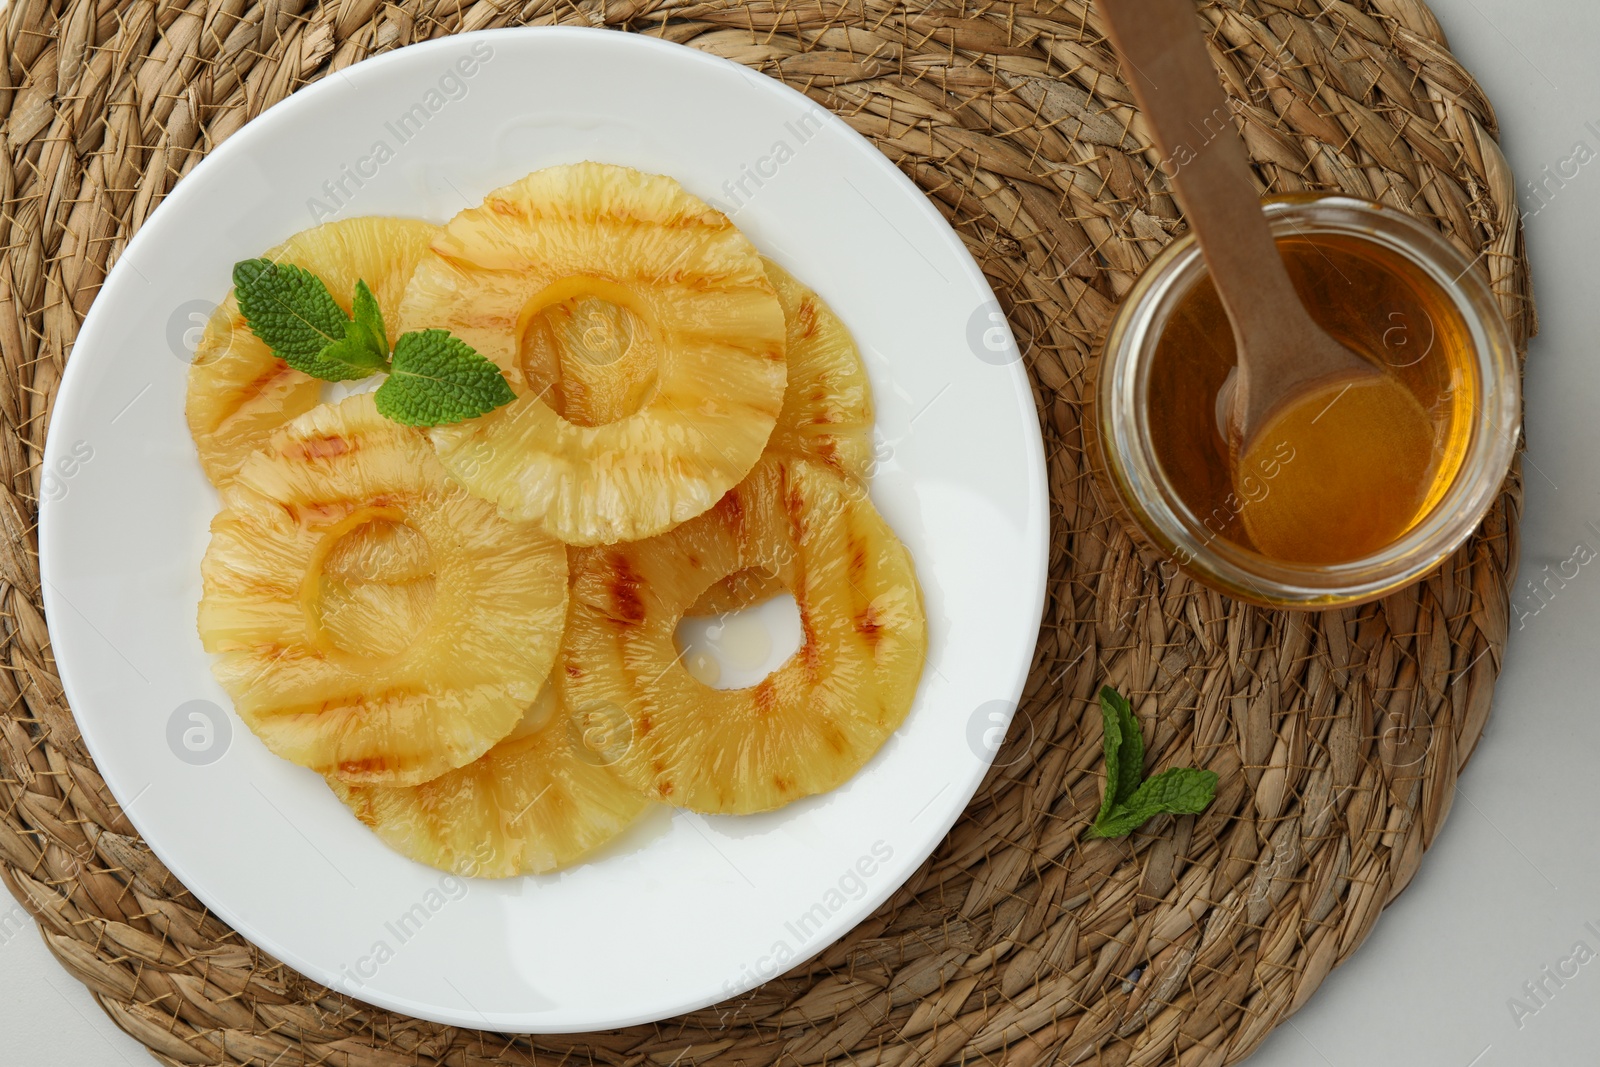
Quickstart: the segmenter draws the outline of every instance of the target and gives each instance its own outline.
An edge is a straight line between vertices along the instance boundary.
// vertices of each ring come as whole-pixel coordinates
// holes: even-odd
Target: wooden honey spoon
[[[1192,0],[1096,0],[1142,112],[1150,124],[1180,204],[1202,250],[1211,278],[1232,326],[1237,355],[1229,396],[1218,401],[1226,413],[1221,428],[1233,455],[1235,483],[1256,471],[1258,456],[1287,448],[1299,461],[1289,477],[1278,476],[1267,497],[1269,505],[1244,508],[1240,516],[1257,548],[1269,555],[1298,562],[1335,563],[1365,555],[1391,542],[1417,519],[1433,463],[1434,424],[1412,393],[1393,375],[1335,340],[1312,319],[1294,288],[1251,181],[1247,156],[1202,36]],[[1351,435],[1381,436],[1368,463]],[[1402,482],[1415,482],[1415,492],[1373,492],[1378,482],[1391,489]]]

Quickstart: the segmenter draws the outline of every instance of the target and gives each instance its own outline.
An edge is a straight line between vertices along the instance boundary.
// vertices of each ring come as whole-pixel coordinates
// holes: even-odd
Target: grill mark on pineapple
[[[618,224],[630,228],[644,228],[683,232],[702,230],[711,235],[724,234],[735,229],[733,223],[724,215],[713,210],[664,216],[659,214],[645,215],[636,214],[617,206],[613,206],[601,213],[589,211],[579,212],[565,212],[555,215],[529,214],[529,219],[536,221],[557,221],[590,225]]]
[[[745,507],[738,488],[736,487],[724,495],[715,508],[719,519],[728,529],[735,531],[741,530],[744,524]]]
[[[362,759],[340,761],[337,766],[338,773],[342,775],[355,776],[364,776],[388,773],[402,769],[406,766],[404,761],[383,756],[375,756]]]
[[[342,522],[354,513],[362,511],[374,511],[373,520],[384,519],[396,522],[405,522],[403,518],[377,514],[381,511],[405,507],[409,501],[405,495],[388,493],[374,495],[359,502],[348,499],[280,503],[279,507],[294,521],[301,526],[314,529]]]
[[[640,591],[642,580],[625,556],[618,556],[615,562],[614,569],[607,579],[609,601],[613,609],[611,615],[617,621],[636,626],[645,620],[646,615]]]
[[[308,462],[334,458],[356,451],[357,446],[352,440],[337,434],[328,434],[296,440],[285,445],[281,453],[284,458],[293,462]]]
[[[838,439],[832,435],[820,435],[812,439],[812,449],[814,457],[834,472],[842,476],[848,476],[842,460],[838,454]]]
[[[855,613],[854,622],[855,629],[865,640],[875,654],[878,644],[883,638],[886,627],[883,620],[884,616],[878,610],[875,602],[869,602],[859,611]]]
[[[774,295],[766,289],[759,275],[753,275],[740,267],[722,270],[702,264],[695,267],[682,267],[669,273],[636,275],[638,285],[648,285],[665,290],[676,288],[694,296],[701,294],[719,294],[741,298],[767,299]],[[684,317],[675,322],[673,333],[678,338],[696,338],[722,342],[732,349],[747,349],[750,343],[739,339],[747,330],[732,334],[708,325],[697,326]],[[783,331],[773,343],[786,353],[787,331]],[[757,330],[764,339],[766,330]],[[670,299],[675,294],[663,293]]]
[[[349,502],[312,501],[300,504],[285,502],[280,505],[293,522],[302,527],[311,528],[334,524],[344,519],[353,508]]]
[[[808,298],[802,301],[796,313],[795,320],[796,326],[795,339],[800,340],[805,340],[814,336],[818,329],[818,311],[814,301]]]
[[[763,719],[772,717],[779,709],[779,699],[773,677],[769,675],[755,687],[752,693],[752,705]]]
[[[848,536],[847,572],[850,583],[858,588],[865,581],[867,565],[867,546],[863,538],[859,534],[852,530]]]
[[[801,603],[800,608],[800,617],[802,632],[802,644],[795,654],[806,673],[807,678],[814,683],[819,674],[821,665],[821,651],[810,611]]]
[[[234,407],[236,411],[260,397],[271,387],[287,376],[301,373],[292,369],[282,360],[274,358],[273,366],[239,389]]]
[[[792,542],[797,548],[807,540],[808,526],[807,521],[808,503],[803,494],[800,487],[791,480],[791,472],[785,467],[781,495],[781,503],[791,534]]]
[[[225,574],[217,576],[217,584],[222,587],[214,591],[211,598],[220,604],[227,603],[255,607],[255,602],[276,603],[290,603],[299,591],[298,583],[270,576],[258,576],[237,567],[230,566]]]
[[[306,658],[302,648],[289,646],[276,642],[270,642],[258,644],[248,644],[229,642],[230,647],[221,651],[234,651],[247,653],[253,657],[267,661],[261,670],[269,668],[279,660],[288,656],[292,650],[295,654],[290,660]]]
[[[535,217],[532,213],[526,210],[520,203],[502,198],[493,197],[484,199],[484,207],[494,214],[517,219],[531,219]]]
[[[659,213],[645,214],[635,213],[622,204],[607,204],[599,208],[586,205],[574,210],[543,211],[540,205],[523,199],[485,198],[483,208],[496,215],[536,225],[564,224],[586,227],[612,225],[632,229],[655,229],[684,232],[700,230],[712,235],[721,235],[737,229],[723,213],[710,209],[664,215]],[[557,202],[566,198],[561,194],[555,194]]]

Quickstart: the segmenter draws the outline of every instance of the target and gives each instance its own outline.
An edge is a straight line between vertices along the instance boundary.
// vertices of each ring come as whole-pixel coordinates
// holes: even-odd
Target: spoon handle
[[[1279,335],[1301,304],[1275,246],[1252,181],[1244,146],[1233,125],[1232,112],[1205,47],[1193,0],[1097,0],[1097,7],[1109,30],[1140,108],[1152,125],[1164,172],[1172,179],[1181,208],[1194,231],[1237,336],[1267,340]]]

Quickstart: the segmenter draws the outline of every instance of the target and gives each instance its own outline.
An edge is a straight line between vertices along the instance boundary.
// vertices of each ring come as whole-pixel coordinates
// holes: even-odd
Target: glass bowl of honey
[[[1274,607],[1325,608],[1358,603],[1388,594],[1425,576],[1470,536],[1496,497],[1513,457],[1520,428],[1519,370],[1513,343],[1498,304],[1471,261],[1437,231],[1388,206],[1345,195],[1297,194],[1263,201],[1273,235],[1297,291],[1313,319],[1333,337],[1397,379],[1427,414],[1433,430],[1422,457],[1397,457],[1395,436],[1383,424],[1328,418],[1309,410],[1240,455],[1227,439],[1229,382],[1236,360],[1233,332],[1192,233],[1177,238],[1144,270],[1113,318],[1091,381],[1087,441],[1101,491],[1137,538],[1167,556],[1184,573],[1235,598]]]

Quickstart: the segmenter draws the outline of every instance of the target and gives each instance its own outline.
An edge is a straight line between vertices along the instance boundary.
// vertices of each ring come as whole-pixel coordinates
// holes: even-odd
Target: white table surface
[[[1540,607],[1526,580],[1572,557],[1579,544],[1600,553],[1600,422],[1593,405],[1600,392],[1600,282],[1595,267],[1600,238],[1600,7],[1591,0],[1432,0],[1456,54],[1479,79],[1499,112],[1504,147],[1520,180],[1525,213],[1537,207],[1528,180],[1574,156],[1593,160],[1562,186],[1548,182],[1544,208],[1527,222],[1542,332],[1530,347],[1527,376],[1528,447],[1521,575],[1513,602],[1525,615],[1513,630],[1488,729],[1460,784],[1451,818],[1410,889],[1386,912],[1368,943],[1248,1063],[1255,1067],[1593,1067],[1600,1009],[1600,933],[1600,879],[1599,823],[1600,705],[1600,567],[1584,567]],[[0,896],[0,1067],[94,1067],[151,1062],[142,1047],[111,1025],[84,988],[57,966],[23,912]],[[1523,987],[1543,981],[1545,990],[1534,1000]],[[1573,955],[1580,941],[1594,954]]]

